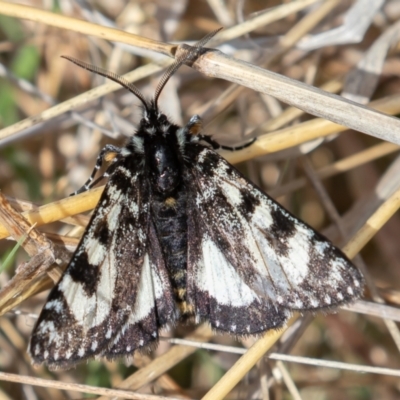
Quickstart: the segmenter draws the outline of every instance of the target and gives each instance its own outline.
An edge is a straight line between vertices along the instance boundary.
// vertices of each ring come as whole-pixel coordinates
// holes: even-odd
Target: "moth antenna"
[[[159,105],[157,105],[159,97],[163,89],[169,80],[178,69],[189,59],[196,59],[198,56],[200,51],[208,41],[224,28],[221,27],[209,33],[199,41],[189,50],[181,53],[181,55],[177,57],[175,61],[166,71],[163,75],[156,89],[154,99],[154,104],[157,109]]]
[[[74,58],[69,56],[62,55],[61,57],[68,60],[84,69],[105,77],[113,81],[118,83],[122,86],[127,89],[137,97],[141,101],[145,108],[148,113],[149,107],[147,102],[145,98],[138,88],[133,84],[129,82],[121,76],[93,65],[87,63]]]

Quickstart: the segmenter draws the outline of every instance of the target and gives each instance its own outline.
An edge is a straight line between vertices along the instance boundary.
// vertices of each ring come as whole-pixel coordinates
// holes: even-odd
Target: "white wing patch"
[[[118,225],[122,206],[120,203],[116,203],[111,209],[107,217],[108,228],[110,232],[113,232]]]
[[[58,286],[63,293],[66,301],[78,324],[86,331],[93,327],[101,324],[109,316],[113,295],[117,273],[113,253],[111,252],[103,261],[100,266],[101,272],[95,293],[89,296],[80,282],[75,282],[67,272]]]
[[[310,237],[310,231],[299,227],[295,234],[286,240],[286,245],[288,249],[287,254],[283,255],[278,254],[271,242],[265,235],[265,227],[262,231],[256,222],[250,228],[255,241],[252,253],[255,257],[257,261],[255,265],[261,274],[267,269],[276,286],[282,289],[286,292],[291,286],[300,284],[306,279],[309,272],[308,266],[310,259],[309,255]],[[259,221],[258,216],[254,219]]]
[[[163,284],[155,271],[156,266],[152,265],[149,259],[149,255],[146,253],[143,264],[140,282],[138,290],[138,294],[133,311],[128,320],[128,324],[133,324],[145,318],[154,308],[157,299],[161,298],[163,294]]]
[[[111,193],[111,198],[113,199],[111,207],[107,208],[102,212],[98,212],[93,222],[94,227],[95,226],[100,223],[106,215],[107,228],[111,236],[117,227],[121,212],[121,205],[120,200],[121,192],[112,187],[107,190]],[[88,255],[88,261],[91,265],[98,266],[102,263],[106,255],[110,249],[103,245],[93,233],[94,232],[89,232],[90,234],[85,236],[82,245],[76,255],[77,257],[84,252]]]
[[[83,247],[85,250],[88,257],[88,261],[91,265],[98,266],[102,263],[107,253],[107,248],[96,239],[92,237],[87,237],[84,242]]]
[[[139,322],[143,321],[155,311],[156,304],[157,300],[161,299],[165,293],[166,281],[164,283],[157,272],[157,266],[151,263],[148,253],[145,253],[140,280],[137,293],[138,293],[134,306],[133,306],[128,319],[121,328],[113,340],[112,345],[117,345],[121,338],[131,327]]]
[[[210,237],[204,236],[202,242],[202,248],[203,258],[199,263],[197,275],[197,286],[202,290],[209,293],[209,295],[218,301],[218,303],[235,307],[248,305],[257,299],[257,295],[247,286]]]

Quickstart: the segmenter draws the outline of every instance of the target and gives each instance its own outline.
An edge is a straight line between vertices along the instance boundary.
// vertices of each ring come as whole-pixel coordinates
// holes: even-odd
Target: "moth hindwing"
[[[219,146],[210,137],[201,135],[201,117],[193,116],[184,128],[173,124],[158,110],[157,99],[168,78],[187,60],[183,56],[169,69],[161,80],[153,101],[148,102],[136,87],[115,75],[73,59],[76,64],[117,81],[136,95],[143,102],[144,112],[138,128],[123,148],[107,145],[100,154],[92,175],[80,191],[87,190],[97,182],[94,177],[105,160],[109,165],[104,175],[108,180],[104,191],[79,244],[59,283],[52,290],[33,331],[29,350],[35,364],[45,363],[51,368],[68,368],[80,361],[95,356],[111,359],[149,348],[157,342],[160,330],[168,325],[187,320],[208,321],[213,329],[237,335],[258,334],[267,330],[282,327],[292,311],[327,309],[353,301],[362,294],[363,279],[356,267],[329,241],[292,215],[245,178],[214,150]]]

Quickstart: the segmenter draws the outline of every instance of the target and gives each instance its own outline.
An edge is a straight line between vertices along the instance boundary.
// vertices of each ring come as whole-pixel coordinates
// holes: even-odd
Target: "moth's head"
[[[143,131],[153,135],[157,132],[165,133],[171,125],[166,115],[161,112],[156,106],[154,102],[150,102],[147,108],[144,108],[143,113],[142,119],[141,119],[139,127],[139,131]]]

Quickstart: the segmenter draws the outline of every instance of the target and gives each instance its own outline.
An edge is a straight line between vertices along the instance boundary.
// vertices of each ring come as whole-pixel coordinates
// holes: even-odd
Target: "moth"
[[[214,330],[238,336],[254,335],[283,326],[293,311],[329,310],[357,299],[362,293],[363,279],[359,271],[342,252],[309,226],[292,215],[248,180],[215,151],[220,145],[202,132],[201,118],[195,114],[183,128],[175,125],[158,108],[158,98],[168,80],[182,64],[196,57],[210,36],[207,36],[171,66],[162,77],[152,101],[147,101],[138,88],[117,75],[68,57],[75,64],[116,81],[133,93],[143,104],[143,116],[137,129],[123,147],[108,145],[101,151],[92,175],[79,192],[87,190],[103,178],[108,178],[104,191],[76,250],[60,281],[52,290],[34,328],[28,349],[35,364],[45,363],[51,368],[69,368],[81,361],[93,357],[113,359],[154,348],[162,329],[180,322],[208,322]],[[98,179],[93,179],[105,160],[109,163],[106,172]]]

